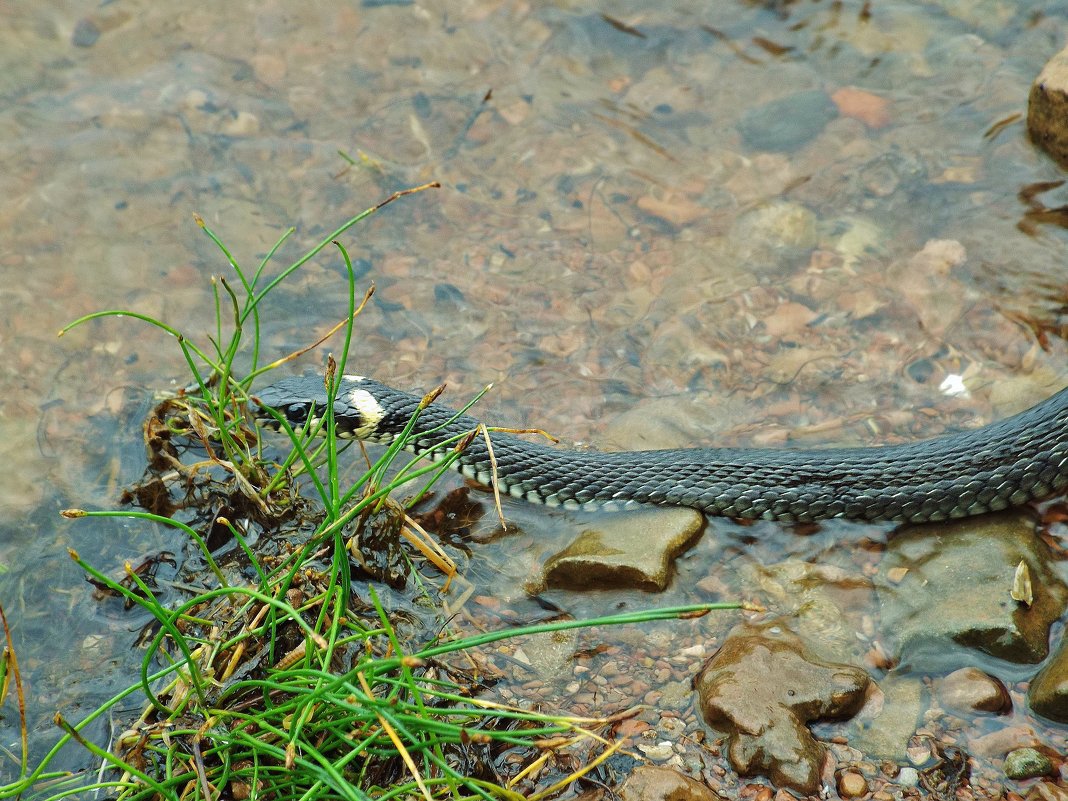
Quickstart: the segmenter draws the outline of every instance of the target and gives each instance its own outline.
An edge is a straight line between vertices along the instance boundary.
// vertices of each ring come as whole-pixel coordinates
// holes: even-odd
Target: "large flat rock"
[[[1050,628],[1064,612],[1068,601],[1068,589],[1052,567],[1055,561],[1048,546],[1036,533],[1034,521],[1022,513],[1003,513],[948,523],[905,527],[891,541],[876,580],[884,628],[892,634],[902,666],[920,670],[954,670],[970,663],[969,651],[976,651],[1017,664],[1037,664],[1047,656]],[[1029,576],[1032,596],[1028,604],[1012,597],[1019,572]]]

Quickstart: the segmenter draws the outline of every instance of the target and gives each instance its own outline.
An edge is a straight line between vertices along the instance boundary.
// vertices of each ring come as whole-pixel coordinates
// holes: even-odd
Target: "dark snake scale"
[[[1009,508],[1060,493],[1068,484],[1068,388],[1024,412],[983,427],[941,437],[885,447],[806,449],[701,448],[645,451],[603,452],[568,450],[502,433],[491,432],[495,472],[483,437],[473,437],[454,464],[465,476],[487,485],[495,480],[502,493],[540,503],[575,508],[645,504],[694,508],[709,515],[797,522],[839,518],[867,521],[926,522],[965,517]],[[419,406],[421,397],[393,389],[369,378],[343,376],[334,406],[338,435],[387,444],[400,433]],[[319,417],[327,400],[321,376],[306,376],[285,379],[260,391],[258,401],[281,412],[294,426],[304,425],[310,412]],[[408,449],[422,455],[441,442],[466,435],[480,424],[475,418],[456,414],[435,401],[420,414]]]

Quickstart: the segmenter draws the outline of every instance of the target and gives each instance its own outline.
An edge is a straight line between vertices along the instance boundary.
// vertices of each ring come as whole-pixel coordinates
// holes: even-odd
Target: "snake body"
[[[881,447],[794,449],[705,448],[609,452],[568,450],[502,433],[491,432],[492,456],[483,436],[471,437],[453,465],[469,478],[529,501],[570,508],[641,505],[689,507],[709,515],[797,522],[841,518],[865,521],[926,522],[965,517],[1004,509],[1057,494],[1068,486],[1068,392],[1067,388],[1026,411],[977,429],[929,439]],[[357,375],[341,377],[334,408],[338,435],[386,444],[401,434],[423,399]],[[437,459],[443,455],[442,443],[459,441],[480,425],[475,418],[457,413],[435,402],[421,411],[408,437],[408,450]],[[321,376],[290,377],[264,389],[257,398],[262,405],[274,408],[296,427],[304,424],[310,415],[320,416],[327,400]]]

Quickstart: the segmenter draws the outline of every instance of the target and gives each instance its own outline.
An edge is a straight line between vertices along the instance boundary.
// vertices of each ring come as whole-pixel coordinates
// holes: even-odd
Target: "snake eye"
[[[284,412],[286,418],[293,427],[303,426],[307,420],[309,411],[309,404],[305,403],[292,403],[279,410]]]

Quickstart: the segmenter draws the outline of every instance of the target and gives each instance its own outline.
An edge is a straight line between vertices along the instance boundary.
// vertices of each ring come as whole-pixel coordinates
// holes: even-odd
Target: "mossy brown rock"
[[[1021,748],[1011,752],[1006,756],[1004,769],[1007,777],[1016,780],[1022,780],[1050,774],[1053,768],[1051,760],[1039,751],[1032,748]]]
[[[1034,521],[1023,513],[1009,513],[940,524],[929,524],[904,528],[891,540],[876,579],[884,628],[895,635],[897,653],[903,666],[923,670],[956,669],[970,660],[968,651],[976,651],[1017,664],[1035,664],[1047,657],[1050,626],[1064,613],[1068,599],[1068,588],[1052,567],[1056,562],[1049,548],[1036,533]],[[1029,604],[1013,598],[1016,575],[1024,569],[1029,577],[1032,597]]]
[[[1062,637],[1061,643],[1051,659],[1032,681],[1028,690],[1028,700],[1033,711],[1047,718],[1068,724],[1068,638]]]
[[[728,755],[734,769],[742,775],[766,774],[775,784],[809,794],[818,792],[825,747],[815,739],[805,724],[820,719],[849,718],[862,707],[870,679],[865,671],[851,665],[819,662],[796,636],[775,622],[758,626],[744,624],[733,629],[718,652],[708,661],[695,681],[699,703],[706,722],[728,734]]]
[[[646,765],[640,765],[633,770],[619,791],[619,796],[622,801],[722,801],[723,797],[698,781],[669,768]]]
[[[1033,84],[1029,95],[1027,124],[1032,141],[1045,150],[1064,167],[1068,168],[1068,47],[1049,60]]]
[[[626,588],[659,591],[666,587],[672,574],[673,559],[692,545],[703,530],[704,517],[693,510],[664,508],[606,515],[584,531],[569,545],[549,558],[543,568],[542,585],[573,590]]]

